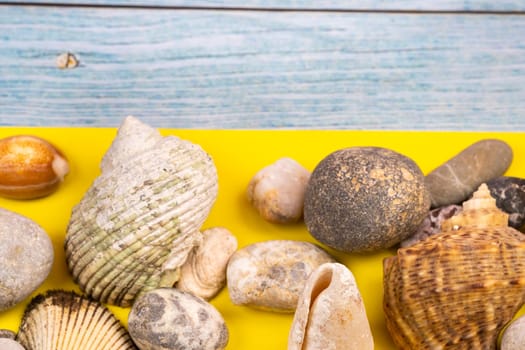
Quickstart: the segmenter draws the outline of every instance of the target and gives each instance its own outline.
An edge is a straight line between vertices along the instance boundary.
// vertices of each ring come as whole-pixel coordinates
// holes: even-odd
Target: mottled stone
[[[217,309],[202,299],[189,293],[173,288],[159,288],[146,293],[139,297],[132,306],[128,319],[128,327],[130,335],[137,346],[142,350],[173,350],[177,349],[194,350],[218,350],[226,348],[229,338],[229,333],[223,318]]]
[[[509,214],[509,226],[510,226],[523,231],[525,227],[525,179],[513,177],[502,176],[486,182],[492,197],[495,197],[497,207],[508,214]]]
[[[462,211],[462,207],[458,205],[450,205],[430,210],[428,214],[420,225],[413,234],[406,239],[401,242],[400,247],[406,247],[411,246],[437,233],[441,232],[441,223],[446,220]]]
[[[227,283],[229,295],[232,302],[237,305],[244,305],[262,309],[286,312],[293,312],[296,308],[299,297],[310,274],[323,263],[335,262],[335,259],[317,245],[307,242],[287,240],[271,240],[251,244],[240,249],[231,256],[227,269]]]
[[[40,286],[47,277],[51,269],[54,258],[54,252],[51,240],[45,231],[35,222],[28,218],[21,215],[4,209],[0,209],[0,311],[8,309],[22,301]]]
[[[500,350],[525,350],[525,316],[522,316],[513,321],[503,332],[501,342]]]
[[[481,184],[504,174],[512,162],[513,155],[511,147],[503,141],[492,139],[486,139],[477,142],[471,145],[426,175],[425,179],[425,183],[430,194],[433,208],[453,204],[459,204],[467,199]]]
[[[304,218],[308,231],[319,241],[335,249],[345,252],[360,252],[377,250],[394,246],[411,234],[420,224],[430,208],[430,199],[424,184],[424,177],[420,169],[413,160],[392,150],[378,147],[352,147],[333,152],[323,159],[316,167],[312,173],[305,192]]]

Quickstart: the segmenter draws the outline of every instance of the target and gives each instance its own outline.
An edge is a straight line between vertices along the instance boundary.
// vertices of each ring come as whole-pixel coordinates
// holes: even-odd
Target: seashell
[[[461,212],[447,220],[443,221],[441,229],[443,231],[457,230],[464,226],[487,227],[508,227],[508,214],[500,210],[496,205],[496,201],[491,195],[487,185],[484,183],[479,186],[477,191],[473,193],[472,197],[470,200],[463,202]]]
[[[397,346],[402,349],[495,349],[499,332],[513,317],[525,301],[525,238],[519,231],[507,226],[506,214],[498,211],[491,199],[486,197],[486,185],[481,185],[479,190],[470,201],[465,202],[461,213],[443,222],[442,227],[445,232],[430,237],[410,247],[398,249],[397,255],[384,260],[384,296],[383,305],[387,328]]]
[[[137,296],[149,290],[164,286],[173,286],[179,276],[180,266],[185,262],[190,251],[200,243],[200,228],[207,217],[217,196],[218,186],[216,168],[210,156],[199,146],[172,136],[162,137],[158,131],[132,117],[127,117],[122,124],[116,137],[101,163],[102,174],[95,180],[82,199],[73,209],[67,230],[65,245],[67,263],[74,280],[86,294],[99,301],[124,307],[129,306]]]
[[[69,69],[77,67],[79,65],[79,61],[75,55],[70,52],[66,52],[61,54],[56,58],[56,64],[57,68],[64,69]]]
[[[191,251],[185,264],[181,267],[180,276],[176,286],[179,290],[189,292],[206,300],[213,298],[226,284],[226,268],[231,255],[237,250],[237,240],[230,231],[222,227],[215,227],[202,231],[202,243]]]
[[[320,266],[310,275],[302,292],[295,313],[288,339],[288,350],[335,350],[358,349],[363,350],[374,349],[374,342],[363,301],[353,274],[344,265],[337,263],[325,263]]]
[[[0,140],[0,195],[7,198],[20,199],[32,199],[46,196],[56,191],[69,171],[69,165],[67,159],[61,151],[49,142],[39,137],[31,135],[16,135]]]
[[[220,350],[225,348],[229,340],[229,333],[223,318],[215,307],[198,297],[186,292],[181,291],[175,288],[158,288],[140,296],[132,306],[128,319],[128,326],[131,337],[141,350],[171,350],[175,349],[196,350]]]
[[[132,350],[137,349],[125,328],[121,325],[116,317],[104,306],[98,302],[72,292],[57,290],[51,290],[44,294],[40,294],[33,298],[25,310],[16,340],[27,350],[79,350]]]
[[[458,214],[462,210],[462,206],[456,205],[447,205],[447,206],[436,208],[429,211],[429,212],[423,221],[413,234],[404,240],[400,242],[400,247],[407,247],[412,245],[420,241],[425,239],[430,236],[442,232],[441,228],[442,222],[451,217]]]
[[[264,242],[258,242],[244,247],[234,253],[230,259],[227,269],[227,285],[231,301],[237,305],[245,305],[261,309],[285,312],[294,312],[301,292],[310,274],[319,266],[324,263],[335,262],[334,258],[318,246],[308,242],[285,240],[272,240]]]
[[[255,207],[263,218],[268,221],[274,223],[290,223],[297,222],[302,218],[305,189],[311,173],[296,161],[290,158],[281,158],[274,163],[260,170],[250,181],[247,188],[247,194],[249,202]]]

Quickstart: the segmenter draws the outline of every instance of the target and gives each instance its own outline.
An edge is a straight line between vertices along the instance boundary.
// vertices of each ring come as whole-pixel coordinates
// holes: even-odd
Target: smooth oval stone
[[[500,350],[525,350],[525,316],[522,316],[512,322],[504,331],[501,339],[501,343]]]
[[[486,183],[490,191],[492,197],[496,198],[496,206],[503,211],[509,214],[509,226],[521,230],[525,230],[525,179],[513,177],[502,176],[489,181]]]
[[[467,199],[481,184],[504,174],[512,162],[513,156],[511,147],[503,141],[492,139],[486,139],[477,142],[471,145],[426,175],[425,179],[425,183],[430,194],[432,202],[432,207],[438,207],[453,204],[459,204]]]
[[[47,277],[53,264],[54,254],[52,243],[46,232],[36,223],[28,218],[13,212],[0,208],[0,285],[2,292],[0,296],[0,310],[5,310],[21,302],[40,286]]]
[[[414,232],[427,214],[430,207],[430,199],[424,184],[424,176],[417,164],[407,157],[392,150],[378,147],[352,147],[333,152],[323,159],[316,167],[312,173],[305,192],[304,218],[308,231],[319,241],[335,249],[345,252],[359,252],[372,251],[392,247]]]
[[[231,256],[227,269],[227,287],[231,301],[237,305],[245,305],[261,309],[285,312],[293,312],[296,308],[299,297],[310,274],[323,263],[335,262],[334,258],[325,251],[313,243],[288,240],[272,240],[250,244],[240,249]]]
[[[215,307],[201,298],[174,288],[158,288],[140,296],[133,304],[128,317],[128,327],[130,335],[137,346],[142,350],[172,350],[176,349],[197,350],[220,350],[225,349],[229,339],[229,333],[223,317]]]

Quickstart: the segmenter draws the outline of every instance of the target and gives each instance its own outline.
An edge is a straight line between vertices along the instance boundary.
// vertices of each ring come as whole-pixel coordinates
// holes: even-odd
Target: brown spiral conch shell
[[[384,299],[383,304],[387,328],[396,345],[401,349],[496,349],[498,335],[502,329],[513,317],[525,301],[525,237],[518,231],[507,226],[507,214],[498,210],[486,187],[483,183],[470,201],[463,203],[463,212],[442,223],[442,233],[430,237],[410,247],[398,249],[397,255],[384,260]]]
[[[80,202],[73,208],[65,241],[66,260],[73,279],[87,295],[101,302],[125,307],[130,306],[137,296],[156,288],[173,286],[179,277],[180,269],[190,252],[201,240],[200,229],[216,199],[218,188],[216,167],[208,154],[198,145],[171,135],[163,137],[157,130],[132,117],[127,117],[119,128],[117,135],[101,162],[101,175],[97,177]]]

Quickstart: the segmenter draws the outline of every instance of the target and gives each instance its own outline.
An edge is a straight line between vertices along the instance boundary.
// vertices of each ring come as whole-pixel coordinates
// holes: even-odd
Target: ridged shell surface
[[[27,350],[137,350],[126,330],[109,310],[101,304],[72,292],[53,290],[35,297],[25,311],[16,339]]]
[[[452,229],[430,237],[410,247],[399,249],[396,256],[384,260],[384,309],[387,328],[397,346],[402,349],[495,349],[499,332],[513,317],[525,301],[525,238],[521,233],[511,228],[501,225],[502,220],[496,215],[495,226],[491,226],[488,219],[480,219],[480,226],[476,226],[476,206],[470,201],[464,208],[462,213],[454,217]],[[495,216],[484,203],[480,209],[480,216]],[[479,201],[479,196],[474,196],[473,201]]]
[[[68,227],[65,243],[66,257],[69,269],[74,279],[85,293],[99,301],[126,307],[140,294],[159,287],[171,286],[177,281],[180,267],[185,261],[189,252],[200,242],[200,228],[207,217],[216,198],[218,189],[216,168],[211,158],[200,146],[173,136],[162,137],[156,130],[129,116],[121,126],[115,140],[102,161],[102,173],[93,183],[78,205],[74,207]]]

